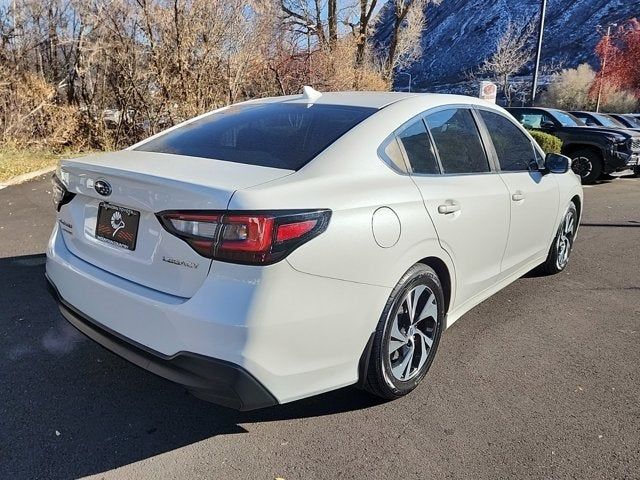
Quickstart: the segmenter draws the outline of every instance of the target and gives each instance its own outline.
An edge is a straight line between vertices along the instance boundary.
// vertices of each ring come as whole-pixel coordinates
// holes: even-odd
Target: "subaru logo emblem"
[[[112,189],[110,184],[107,181],[103,180],[99,180],[95,182],[94,187],[97,193],[103,196],[108,196],[112,193]]]

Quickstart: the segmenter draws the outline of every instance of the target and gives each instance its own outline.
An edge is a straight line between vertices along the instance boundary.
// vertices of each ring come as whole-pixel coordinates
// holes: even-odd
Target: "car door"
[[[500,113],[479,108],[478,113],[489,137],[491,146],[490,151],[495,157],[500,170],[500,177],[508,188],[510,204],[510,227],[507,245],[501,264],[503,275],[507,276],[531,261],[547,254],[554,231],[559,202],[559,187],[555,175],[546,175],[538,168],[542,159],[542,154],[527,135],[512,121]]]
[[[426,209],[436,229],[441,246],[447,251],[454,263],[457,281],[456,296],[454,306],[458,306],[495,284],[500,273],[500,264],[506,245],[508,233],[509,211],[508,193],[505,184],[492,169],[480,138],[478,128],[470,109],[461,107],[439,109],[426,113],[423,121],[419,120],[398,135],[399,142],[403,149],[411,169],[411,175],[422,195]]]

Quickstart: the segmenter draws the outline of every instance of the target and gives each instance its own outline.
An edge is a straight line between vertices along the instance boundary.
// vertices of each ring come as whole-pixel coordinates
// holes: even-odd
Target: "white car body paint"
[[[249,103],[288,102],[375,107],[381,109],[347,132],[298,171],[269,168],[215,160],[132,150],[150,139],[123,151],[60,162],[59,175],[75,199],[62,207],[47,250],[47,274],[63,299],[78,311],[125,338],[167,356],[187,352],[222,360],[243,367],[282,403],[356,383],[360,358],[394,286],[411,266],[428,257],[436,258],[446,266],[451,280],[447,327],[476,305],[544,261],[563,214],[573,198],[582,199],[582,186],[573,173],[543,175],[529,172],[421,176],[397,172],[379,157],[379,148],[403,123],[429,110],[448,105],[484,108],[508,116],[501,108],[476,98],[426,94],[341,92],[309,97],[295,96],[256,100]],[[285,259],[268,266],[242,265],[207,259],[162,227],[155,214],[169,210],[276,210],[321,208],[332,212],[328,230],[291,252]],[[98,205],[105,200],[91,187],[100,178],[114,186],[108,202],[141,212],[137,245],[134,251],[120,249],[94,238]],[[438,213],[440,205],[457,205],[452,213]]]

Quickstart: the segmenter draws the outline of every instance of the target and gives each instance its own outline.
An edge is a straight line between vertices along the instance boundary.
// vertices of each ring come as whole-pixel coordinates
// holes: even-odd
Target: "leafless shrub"
[[[398,28],[399,35],[388,65],[371,56],[369,41],[376,0],[50,0],[14,0],[0,4],[0,142],[52,148],[120,148],[185,119],[220,106],[250,98],[297,93],[305,83],[322,90],[367,89],[376,90],[388,88],[389,64],[394,68],[415,58],[417,39],[424,23],[423,6],[427,0],[401,1],[403,19]],[[351,28],[348,19],[354,16],[361,20]]]
[[[595,110],[597,97],[596,82],[597,74],[586,62],[573,69],[566,69],[552,76],[548,89],[541,97],[541,103],[546,106],[567,110]],[[633,93],[622,90],[612,84],[605,84],[602,89],[600,111],[609,112],[627,112],[634,111],[638,106],[638,101]]]
[[[576,69],[566,69],[552,76],[550,83],[546,91],[542,95],[540,99],[541,104],[551,107],[567,110],[591,110],[595,108],[595,102],[590,94],[590,90],[596,75],[594,71],[587,63],[579,65]]]
[[[511,78],[522,70],[526,64],[532,60],[533,56],[533,51],[529,42],[535,30],[535,24],[532,22],[520,28],[510,22],[502,37],[498,41],[495,53],[488,58],[481,64],[476,73],[478,75],[490,75],[501,88],[506,99],[507,105],[511,105],[515,92],[511,83]]]
[[[634,93],[629,91],[623,90],[616,86],[612,85],[605,85],[603,88],[601,104],[600,105],[600,111],[604,112],[619,113],[626,113],[636,111],[639,105],[638,99]]]
[[[422,55],[421,37],[426,25],[425,8],[430,3],[439,3],[440,0],[394,0],[393,5],[393,23],[387,47],[378,51],[377,61],[384,77],[390,85],[395,71],[405,69]]]

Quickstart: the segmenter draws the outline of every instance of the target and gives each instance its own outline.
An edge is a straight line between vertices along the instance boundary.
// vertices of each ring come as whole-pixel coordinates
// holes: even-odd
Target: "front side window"
[[[405,152],[413,173],[424,174],[436,174],[440,173],[436,157],[431,144],[427,130],[422,119],[415,122],[401,132],[397,137]]]
[[[534,149],[532,144],[528,137],[515,125],[510,120],[499,114],[483,110],[480,110],[480,114],[488,130],[498,158],[501,170],[504,171],[525,171],[529,170],[531,163],[536,161]]]
[[[436,147],[444,173],[448,174],[477,173],[490,171],[488,160],[483,147],[477,127],[470,110],[461,108],[452,108],[433,113],[426,117],[426,122]]]
[[[371,108],[333,105],[282,103],[238,105],[207,116],[164,134],[139,146],[135,150],[192,156],[260,166],[294,170],[300,169],[326,148],[349,130],[378,110]]]

